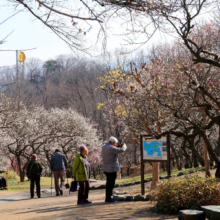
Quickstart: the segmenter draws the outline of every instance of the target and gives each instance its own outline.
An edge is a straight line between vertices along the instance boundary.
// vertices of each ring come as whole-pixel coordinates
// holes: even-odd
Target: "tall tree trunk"
[[[186,149],[186,139],[184,139],[183,144],[181,148],[183,151],[185,155],[185,161],[186,159],[185,165],[185,169],[190,168],[190,157]]]
[[[127,166],[127,176],[131,175],[130,174],[130,168],[131,167]]]
[[[16,156],[17,161],[19,170],[20,182],[24,182],[24,178],[23,171],[21,165],[20,155]]]
[[[191,155],[193,154],[189,155],[189,168],[192,168],[193,166],[193,155]]]
[[[153,173],[152,178],[151,189],[155,189],[157,186],[158,181],[159,183],[159,162],[155,162],[151,163],[153,164]]]
[[[178,170],[182,170],[182,164],[180,158],[179,158],[173,145],[171,143],[171,148],[173,153],[176,160]]]
[[[176,159],[172,158],[172,166],[175,167],[175,160]]]
[[[96,179],[96,173],[95,168],[92,169],[93,173],[93,178]]]
[[[194,142],[195,138],[190,138],[189,140],[188,138],[189,147],[192,152],[194,159],[194,167],[196,167],[195,164],[195,156],[197,159],[196,161],[200,163],[202,167],[203,165],[204,167],[205,163],[204,160],[197,150],[196,149],[195,144]]]
[[[189,165],[190,158],[188,153],[185,149],[183,150],[185,155],[185,161],[186,159],[185,164],[185,169],[191,168],[190,167],[190,163]]]
[[[137,148],[135,144],[134,155],[134,163],[136,166],[137,162]]]
[[[212,157],[215,162],[217,166],[217,169],[215,175],[216,178],[220,178],[220,161],[215,153],[209,140],[208,139],[207,135],[202,131],[200,131],[200,133],[204,140],[206,145],[206,147],[210,156]]]
[[[219,129],[218,132],[219,130],[218,135],[218,140],[216,144],[215,151],[216,155],[219,156],[220,154],[220,126],[217,128]]]
[[[152,179],[151,188],[154,189],[156,188],[157,184],[159,181],[159,171],[160,165],[159,167],[159,162],[154,162],[152,163],[153,165],[153,170]],[[162,132],[160,130],[160,126],[161,125],[157,124],[157,131],[158,133]],[[150,134],[149,132],[148,134]]]
[[[162,167],[163,171],[166,171],[166,167],[164,163],[165,162],[161,162],[161,169]]]
[[[194,152],[192,151],[193,160],[193,164],[194,168],[199,167],[198,159],[197,158]]]
[[[205,177],[210,177],[211,176],[210,167],[210,160],[209,155],[205,141],[204,142],[203,144],[204,148],[204,154],[205,168]]]
[[[182,170],[182,158],[181,157],[177,157],[177,167],[179,171]]]

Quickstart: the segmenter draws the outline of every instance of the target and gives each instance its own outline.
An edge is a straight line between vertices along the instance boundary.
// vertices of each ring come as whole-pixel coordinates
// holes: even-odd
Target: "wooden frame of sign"
[[[149,157],[146,159],[144,159],[144,147],[143,140],[151,142],[154,140],[157,140],[151,135],[140,135],[140,143],[141,161],[141,194],[144,195],[145,193],[144,176],[144,163],[149,162],[167,162],[167,175],[169,179],[171,176],[171,168],[170,151],[170,135],[165,136],[167,137],[163,137],[160,139],[158,139],[158,142],[164,142],[164,144],[167,146],[162,147],[162,151],[167,151],[167,152],[166,156],[165,154],[161,152],[161,158],[159,159],[155,159],[151,154],[152,158],[151,160]],[[165,139],[166,141],[163,140]],[[163,143],[161,144],[163,145]]]

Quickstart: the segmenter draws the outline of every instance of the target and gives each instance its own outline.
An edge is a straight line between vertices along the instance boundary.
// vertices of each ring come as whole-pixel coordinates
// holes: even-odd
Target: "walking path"
[[[104,203],[105,194],[105,190],[90,190],[89,198],[94,203],[81,206],[77,206],[77,192],[69,194],[68,189],[64,190],[64,195],[56,197],[54,191],[52,196],[48,185],[48,189],[42,189],[45,191],[40,199],[36,198],[30,199],[29,190],[13,194],[10,191],[6,192],[4,190],[4,196],[0,196],[0,207],[1,219],[6,220],[53,220],[57,219],[62,220],[67,220],[71,219],[78,220],[123,220],[127,219],[144,220],[176,220],[178,219],[176,215],[169,215],[159,214],[153,211],[154,204],[145,201],[143,202],[119,202],[114,204]],[[120,192],[121,191],[139,190],[141,184],[127,187],[121,187],[114,189]],[[105,184],[105,181],[99,181],[97,182],[92,182],[90,186]],[[150,186],[150,182],[145,183],[145,189]],[[211,170],[213,176],[214,174],[215,170]],[[203,172],[198,175],[204,176]],[[192,176],[196,174],[188,174]]]
[[[151,210],[153,206],[150,202],[119,202],[114,204],[104,203],[105,190],[90,190],[89,198],[94,203],[81,206],[77,206],[77,191],[69,194],[68,189],[64,189],[64,195],[56,197],[54,191],[52,196],[49,187],[47,189],[43,189],[42,198],[38,199],[39,198],[30,199],[30,195],[28,190],[18,193],[12,194],[8,192],[9,194],[0,197],[0,211],[2,220],[49,220],[53,220],[57,219],[62,220],[72,219],[77,220],[121,220],[127,219],[148,220],[177,220],[177,216],[164,215],[156,213]],[[128,191],[132,189],[139,189],[140,185],[129,187],[122,187],[117,188],[117,191]],[[98,185],[105,184],[105,181],[92,182],[91,185]]]
[[[7,202],[17,201],[30,198],[30,194],[29,190],[25,190],[21,192],[18,192],[20,193],[14,192],[14,193],[10,191],[0,191],[0,204]],[[52,191],[52,195],[55,195],[55,189],[47,188],[43,187],[43,189],[41,189],[42,195],[46,194],[47,196],[51,194]],[[99,181],[91,179],[90,182],[91,182],[91,186],[102,185],[100,184],[105,184],[105,181]],[[2,194],[4,195],[1,195]]]
[[[120,202],[113,204],[104,203],[105,191],[103,190],[96,190],[90,191],[89,199],[91,199],[94,203],[81,206],[76,205],[77,199],[77,192],[69,194],[66,189],[63,196],[56,197],[49,194],[42,194],[42,198],[38,199],[38,198],[33,199],[25,198],[19,201],[6,202],[1,204],[0,207],[1,219],[8,220],[24,220],[28,219],[35,220],[39,219],[44,220],[51,220],[58,219],[65,220],[69,219],[84,220],[96,220],[100,219],[105,220],[134,219],[157,220],[177,220],[176,216],[163,215],[150,211],[153,206],[150,202]]]

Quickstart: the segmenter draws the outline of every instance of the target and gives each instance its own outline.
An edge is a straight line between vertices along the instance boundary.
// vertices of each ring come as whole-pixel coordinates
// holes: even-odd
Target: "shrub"
[[[183,209],[201,209],[201,205],[220,205],[220,179],[211,178],[205,178],[197,176],[188,178],[186,177],[182,179],[176,180],[172,178],[158,185],[157,189],[152,193],[151,200],[156,202],[156,207],[157,211],[167,213],[172,213],[174,214]]]
[[[18,181],[18,180],[13,179],[9,179],[8,182],[8,186],[16,185]]]
[[[17,173],[13,170],[9,170],[8,173],[8,184],[9,186],[14,185],[19,181],[19,177]],[[3,173],[0,175],[6,178],[6,174],[4,173]]]

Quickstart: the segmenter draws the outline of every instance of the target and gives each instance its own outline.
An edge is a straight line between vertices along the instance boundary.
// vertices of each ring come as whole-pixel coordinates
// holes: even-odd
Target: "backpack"
[[[74,192],[79,190],[79,185],[77,181],[75,180],[71,182],[71,187],[70,185],[69,193],[70,195],[70,192]]]

